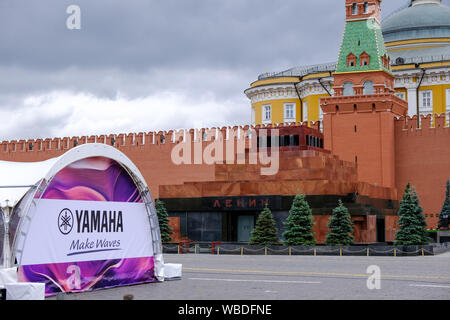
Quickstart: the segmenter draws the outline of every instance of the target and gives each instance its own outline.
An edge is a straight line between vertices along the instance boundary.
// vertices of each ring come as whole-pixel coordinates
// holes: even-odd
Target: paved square
[[[65,300],[122,300],[124,295],[133,294],[135,300],[261,300],[346,299],[363,300],[380,299],[450,300],[450,252],[436,256],[414,257],[361,257],[293,256],[248,256],[192,254],[186,255],[164,254],[165,263],[183,263],[183,273],[182,280],[124,287],[77,294],[68,294]],[[381,289],[368,290],[367,283],[369,276],[367,268],[374,265],[379,266],[381,273]],[[50,297],[49,300],[53,300],[57,297]]]

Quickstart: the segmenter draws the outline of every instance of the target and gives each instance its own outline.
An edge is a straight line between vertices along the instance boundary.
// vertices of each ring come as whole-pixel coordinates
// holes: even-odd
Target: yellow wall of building
[[[271,100],[263,101],[252,104],[252,106],[255,110],[255,124],[262,124],[262,109],[264,105],[271,105],[272,115],[272,123],[284,123],[284,104],[289,103],[295,103],[296,107],[296,122],[302,122],[303,116],[301,107],[298,99],[280,99],[278,100]],[[308,112],[308,121],[318,121],[319,119],[320,98],[330,96],[327,94],[322,94],[320,95],[311,95],[303,99],[302,100],[302,106],[306,101]]]
[[[288,99],[268,100],[255,103],[251,105],[255,110],[255,124],[262,124],[262,106],[269,104],[271,105],[272,113],[271,123],[284,123],[284,103],[295,103],[296,107],[296,122],[302,122],[303,118],[302,109],[305,102],[308,106],[308,121],[315,121],[319,120],[320,98],[330,96],[327,94],[321,94],[319,95],[310,95],[303,99],[301,106],[299,99]],[[440,114],[446,112],[446,90],[450,88],[450,84],[446,85],[421,86],[419,90],[432,90],[433,94],[433,112]],[[405,94],[405,100],[408,101],[408,92],[406,88],[397,88],[395,92],[401,92]],[[419,79],[413,79],[413,82],[417,82]],[[269,81],[274,83],[274,78]],[[283,80],[287,80],[290,78],[283,78]],[[258,85],[261,85],[261,81],[259,81]]]
[[[405,100],[408,101],[408,92],[406,88],[396,88],[395,90],[397,94],[399,92],[404,93],[405,97]]]
[[[450,83],[449,85],[445,85],[425,86],[421,86],[419,90],[419,91],[432,90],[433,94],[433,112],[438,114],[445,113],[446,111],[446,89],[450,89]]]
[[[252,106],[255,110],[255,124],[262,124],[262,111],[264,105],[271,105],[271,118],[272,116],[271,123],[284,123],[284,104],[288,103],[292,103],[296,105],[295,110],[296,108],[296,122],[300,122],[302,116],[300,110],[300,99],[279,99],[277,100],[268,100],[252,104]]]
[[[301,100],[304,102],[307,102],[308,110],[308,121],[318,121],[319,119],[320,98],[325,97],[329,97],[329,95],[327,94],[323,94],[319,95],[311,95]]]
[[[253,88],[259,86],[267,85],[276,84],[293,83],[292,84],[300,82],[298,77],[280,77],[278,78],[271,78],[263,80],[259,80],[251,84],[251,88]]]
[[[450,88],[450,84],[446,85],[423,86],[420,87],[419,91],[424,91],[431,90],[433,93],[433,112],[436,113],[440,114],[446,112],[446,90]],[[408,93],[406,88],[396,88],[396,92],[401,92],[405,93],[405,98],[407,102],[408,100]],[[420,95],[419,98],[420,100]]]

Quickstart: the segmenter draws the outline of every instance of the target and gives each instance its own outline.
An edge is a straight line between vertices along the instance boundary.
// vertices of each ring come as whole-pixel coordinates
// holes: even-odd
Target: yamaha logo
[[[74,223],[74,218],[72,213],[70,210],[66,208],[61,211],[58,217],[58,227],[60,231],[63,235],[65,235],[69,234],[72,230]]]

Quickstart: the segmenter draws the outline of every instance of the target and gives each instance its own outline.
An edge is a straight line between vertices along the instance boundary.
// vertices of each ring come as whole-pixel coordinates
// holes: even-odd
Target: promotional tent
[[[85,144],[72,149],[60,157],[41,162],[29,163],[5,162],[0,160],[0,206],[9,213],[2,215],[6,229],[3,243],[8,242],[3,251],[4,266],[18,266],[18,279],[22,282],[42,282],[46,284],[46,295],[52,295],[61,292],[79,292],[126,285],[159,281],[164,281],[162,251],[158,221],[154,204],[145,180],[134,164],[121,152],[115,148],[104,144]]]

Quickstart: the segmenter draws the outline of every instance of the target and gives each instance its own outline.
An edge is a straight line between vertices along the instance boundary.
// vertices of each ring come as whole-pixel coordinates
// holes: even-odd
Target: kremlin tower
[[[358,177],[362,181],[385,187],[395,187],[395,134],[394,121],[396,117],[406,115],[408,107],[406,102],[394,95],[394,77],[391,71],[390,59],[386,50],[380,24],[381,0],[366,1],[362,0],[346,0],[346,25],[336,70],[334,74],[334,96],[320,99],[320,105],[324,114],[323,122],[325,147],[343,160],[353,162],[358,165]]]

